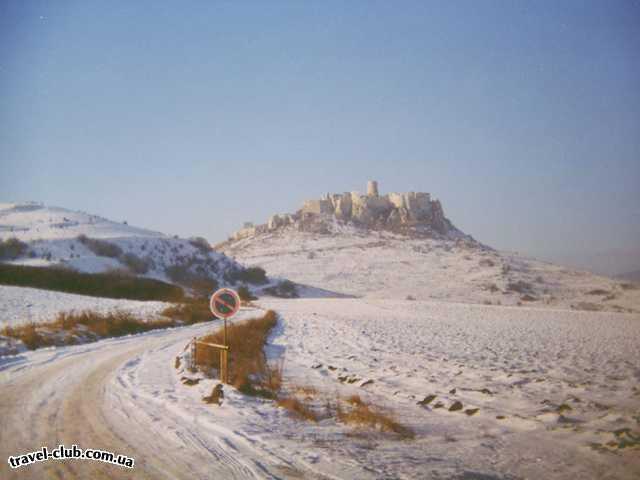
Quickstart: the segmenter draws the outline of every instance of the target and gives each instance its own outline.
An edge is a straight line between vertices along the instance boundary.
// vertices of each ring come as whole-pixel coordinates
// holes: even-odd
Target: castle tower
[[[377,181],[371,180],[367,182],[367,196],[376,197],[378,197],[378,186]]]

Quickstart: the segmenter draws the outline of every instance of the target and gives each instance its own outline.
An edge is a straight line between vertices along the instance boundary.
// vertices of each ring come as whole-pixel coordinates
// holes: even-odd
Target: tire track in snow
[[[172,360],[190,338],[211,329],[212,323],[156,332],[121,339],[111,339],[89,345],[31,352],[0,370],[0,454],[3,462],[0,473],[2,479],[49,478],[231,478],[279,478],[285,470],[296,473],[300,468],[266,449],[245,434],[216,424],[221,420],[210,412],[195,417],[181,403],[180,390],[170,391],[175,384]],[[133,457],[136,463],[133,470],[87,460],[48,461],[13,470],[7,465],[8,456],[37,450],[44,446],[52,449],[61,443],[68,447],[75,443],[82,448],[102,449]],[[159,384],[150,385],[148,379]]]

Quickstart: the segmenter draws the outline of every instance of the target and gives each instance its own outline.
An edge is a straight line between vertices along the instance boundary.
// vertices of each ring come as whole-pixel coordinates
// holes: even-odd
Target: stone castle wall
[[[320,199],[306,200],[300,210],[294,214],[272,215],[267,224],[255,226],[248,224],[234,235],[235,239],[245,238],[262,232],[275,230],[284,227],[297,225],[301,228],[313,221],[314,217],[328,217],[332,216],[343,221],[351,221],[371,227],[398,228],[404,226],[427,226],[441,233],[445,233],[450,225],[444,216],[441,204],[436,200],[431,200],[430,193],[422,192],[391,193],[379,196],[377,181],[369,181],[367,185],[367,195],[362,195],[357,192],[345,192],[341,194],[327,194]]]

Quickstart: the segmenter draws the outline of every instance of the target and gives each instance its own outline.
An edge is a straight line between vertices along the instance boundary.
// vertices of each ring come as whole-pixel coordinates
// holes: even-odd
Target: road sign
[[[212,296],[210,300],[210,310],[216,317],[220,318],[227,319],[236,314],[240,307],[240,299],[237,293],[233,290],[227,288],[223,288],[216,291]]]

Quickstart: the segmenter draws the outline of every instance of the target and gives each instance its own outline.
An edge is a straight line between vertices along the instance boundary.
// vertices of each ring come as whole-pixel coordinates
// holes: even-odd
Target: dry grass
[[[161,312],[161,315],[168,317],[175,320],[180,320],[188,324],[198,323],[213,319],[213,316],[210,310],[208,301],[205,299],[196,299],[168,307]]]
[[[317,395],[318,393],[317,389],[313,386],[303,385],[297,385],[290,388],[298,394],[304,395],[308,397],[312,397]]]
[[[277,399],[277,406],[284,408],[298,418],[316,422],[318,421],[318,415],[306,404],[295,397],[291,396],[292,397],[281,397]]]
[[[282,366],[271,366],[267,363],[263,348],[271,331],[277,325],[277,314],[270,309],[261,317],[250,319],[243,322],[230,325],[227,330],[227,345],[229,345],[229,370],[230,383],[243,393],[271,398],[275,398],[282,384]],[[211,368],[219,370],[219,350],[198,344],[195,355],[195,365],[202,367]],[[216,332],[199,339],[204,342],[219,344],[224,344],[224,333],[222,328]]]
[[[14,338],[22,341],[26,347],[32,350],[41,347],[54,345],[52,340],[38,332],[35,324],[32,323],[13,327],[7,326],[0,331],[0,334],[4,336]]]
[[[116,337],[131,334],[140,333],[159,328],[165,328],[177,325],[174,321],[168,320],[157,320],[145,322],[131,313],[122,311],[117,311],[105,313],[99,313],[94,311],[87,310],[77,313],[73,312],[71,313],[63,312],[59,314],[54,322],[46,325],[51,327],[55,330],[63,330],[70,331],[77,330],[79,326],[86,327],[86,329],[99,337]]]
[[[54,345],[68,345],[78,343],[78,336],[82,342],[108,337],[116,337],[144,332],[157,329],[172,327],[209,319],[196,317],[184,319],[176,317],[169,319],[158,319],[146,321],[129,312],[117,311],[102,313],[89,310],[78,312],[62,312],[58,314],[54,321],[40,324],[29,324],[3,328],[0,332],[1,335],[21,340],[29,350]]]
[[[295,395],[304,395],[310,397],[318,395],[317,389],[312,386],[287,385],[287,390],[293,394],[283,394],[282,363],[274,365],[268,364],[263,350],[271,331],[277,324],[277,314],[270,309],[261,317],[230,325],[227,330],[227,344],[230,348],[229,353],[229,369],[230,383],[242,393],[274,399],[277,405],[292,413],[295,418],[317,422],[321,416],[310,405]],[[357,394],[346,398],[346,408],[342,407],[340,397],[334,405],[327,401],[327,417],[335,417],[339,422],[372,428],[391,433],[402,439],[412,439],[415,435],[411,429],[402,425],[381,408],[373,406],[364,401]],[[195,354],[195,364],[199,367],[220,370],[219,349],[198,345]],[[223,328],[214,333],[201,338],[204,343],[224,344]]]
[[[379,407],[375,407],[365,402],[357,395],[353,395],[347,399],[348,406],[346,410],[343,409],[339,398],[336,405],[336,416],[338,420],[343,423],[372,428],[385,432],[389,432],[397,435],[403,439],[414,439],[415,433],[409,428],[400,424],[390,414],[385,412]]]

